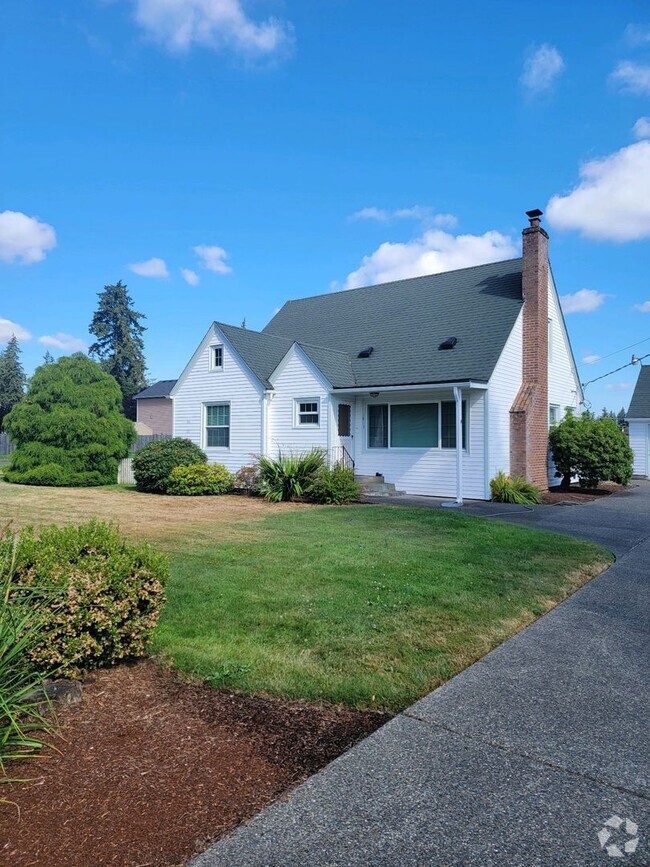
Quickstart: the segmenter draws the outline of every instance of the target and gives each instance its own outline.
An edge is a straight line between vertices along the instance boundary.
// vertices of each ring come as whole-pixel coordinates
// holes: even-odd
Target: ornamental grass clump
[[[540,491],[537,487],[522,476],[511,477],[500,470],[490,483],[492,499],[494,502],[513,503],[523,505],[533,505],[542,503]]]
[[[171,472],[167,482],[166,489],[166,494],[192,496],[225,494],[233,489],[234,477],[222,464],[208,464],[198,463],[185,466],[177,466]]]
[[[43,675],[38,673],[30,657],[42,639],[43,600],[35,592],[16,583],[15,573],[16,541],[7,529],[0,537],[0,782],[9,782],[7,775],[8,763],[30,757],[44,745],[43,737],[55,729],[55,719],[46,712],[48,703],[42,688]]]
[[[78,677],[86,670],[144,656],[164,602],[164,587],[168,574],[168,559],[145,544],[134,544],[123,539],[115,526],[93,521],[77,526],[59,527],[54,525],[43,529],[38,537],[30,527],[22,532],[16,546],[14,576],[18,585],[31,594],[33,600],[45,603],[54,595],[57,600],[56,606],[43,607],[37,640],[28,649],[27,656],[40,672],[48,672],[55,667],[62,676]]]
[[[308,452],[283,454],[279,451],[277,460],[262,455],[258,461],[260,476],[260,488],[266,499],[272,502],[290,501],[301,498],[305,495],[315,476],[325,465],[325,455],[323,451],[315,449]]]

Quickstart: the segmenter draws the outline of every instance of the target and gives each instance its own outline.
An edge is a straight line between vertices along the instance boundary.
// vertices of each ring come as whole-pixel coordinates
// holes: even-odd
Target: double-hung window
[[[221,371],[223,370],[223,345],[214,345],[210,347],[210,370]]]
[[[230,404],[222,403],[224,404],[213,404],[205,406],[206,420],[206,446],[209,448],[229,448],[230,444]]]
[[[295,409],[295,420],[297,426],[319,426],[320,406],[320,402],[318,398],[302,399],[296,400]]]

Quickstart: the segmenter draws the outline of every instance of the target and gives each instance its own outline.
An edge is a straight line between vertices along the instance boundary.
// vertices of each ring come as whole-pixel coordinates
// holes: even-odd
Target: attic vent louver
[[[360,358],[368,358],[370,357],[372,353],[374,348],[371,346],[365,348],[359,352],[357,357]]]
[[[439,350],[450,350],[454,348],[457,343],[457,337],[447,337],[439,346]]]

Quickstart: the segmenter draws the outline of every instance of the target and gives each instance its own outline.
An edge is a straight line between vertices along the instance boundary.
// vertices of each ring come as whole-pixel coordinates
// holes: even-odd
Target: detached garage
[[[639,376],[627,415],[627,420],[629,424],[629,433],[630,445],[634,453],[633,476],[644,478],[650,478],[650,365],[643,365],[640,370]]]

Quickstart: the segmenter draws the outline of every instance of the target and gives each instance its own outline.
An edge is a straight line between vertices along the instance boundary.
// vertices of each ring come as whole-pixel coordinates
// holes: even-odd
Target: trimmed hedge
[[[167,487],[172,470],[177,467],[207,463],[207,456],[197,445],[188,439],[180,438],[155,441],[147,445],[135,455],[132,460],[133,472],[137,489],[144,492],[163,494],[167,493]]]
[[[204,495],[217,495],[226,493],[233,489],[234,476],[222,464],[207,464],[200,463],[184,466],[177,466],[172,470],[167,483],[166,490],[167,494],[191,496]]]
[[[15,600],[18,605],[26,590],[44,602],[38,640],[29,652],[29,659],[44,673],[56,668],[59,675],[76,677],[86,670],[144,655],[164,602],[164,587],[169,569],[167,557],[152,550],[149,545],[130,543],[123,539],[116,526],[94,521],[77,526],[59,527],[55,525],[43,529],[37,538],[32,528],[24,529],[16,542],[14,580],[16,585]],[[4,555],[13,541],[7,536],[0,540],[0,556]]]

